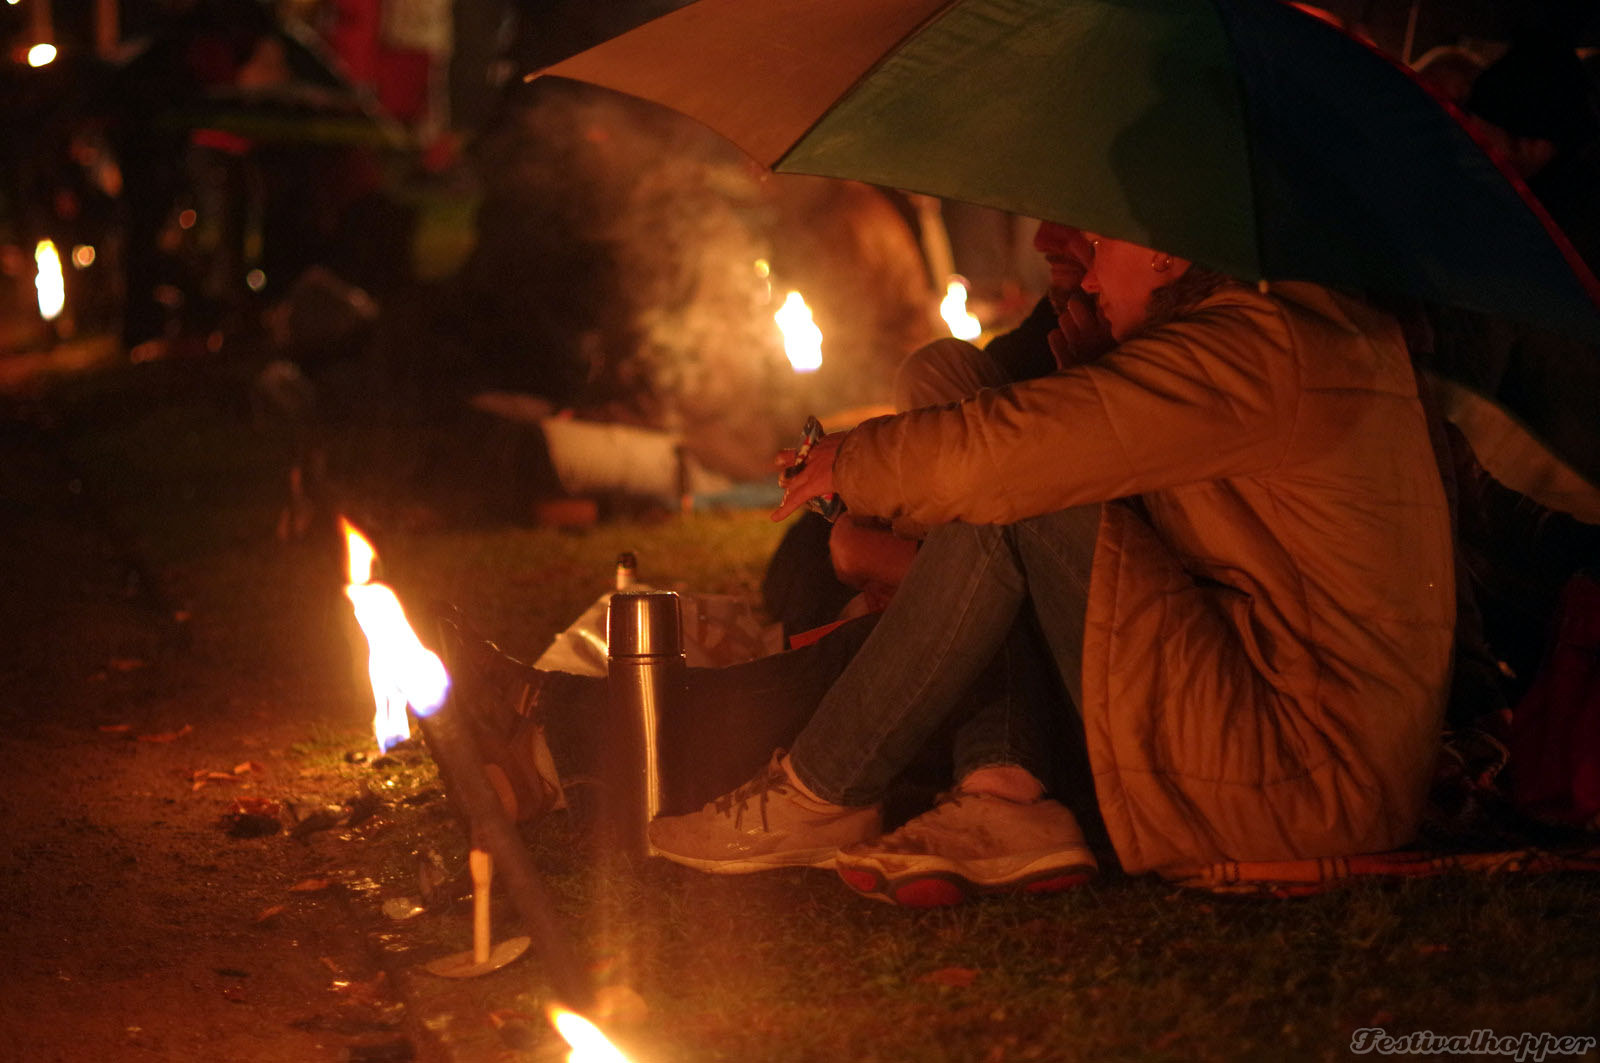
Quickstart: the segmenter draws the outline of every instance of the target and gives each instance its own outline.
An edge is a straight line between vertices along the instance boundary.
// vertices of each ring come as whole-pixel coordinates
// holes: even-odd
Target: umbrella
[[[1276,0],[699,0],[542,71],[660,102],[704,123],[774,170],[861,180],[1055,220],[1166,250],[1244,279],[1305,279],[1352,289],[1390,292],[1528,321],[1575,335],[1600,338],[1599,285],[1531,196],[1403,67],[1323,21]]]

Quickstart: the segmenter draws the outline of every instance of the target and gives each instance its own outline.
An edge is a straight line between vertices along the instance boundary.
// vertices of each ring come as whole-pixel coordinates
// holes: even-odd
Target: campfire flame
[[[940,305],[940,313],[954,337],[965,340],[972,340],[981,336],[982,326],[977,317],[967,311],[966,305],[968,290],[960,277],[950,277],[947,286],[947,292]]]
[[[822,361],[821,345],[823,337],[821,331],[814,323],[812,313],[799,292],[790,290],[782,307],[775,313],[774,318],[784,336],[785,354],[796,372],[809,372],[820,368]]]
[[[368,670],[375,701],[374,729],[380,748],[385,751],[411,735],[406,709],[408,704],[420,715],[428,715],[441,706],[449,689],[449,678],[439,657],[422,645],[407,620],[397,597],[388,586],[370,579],[376,553],[370,542],[343,517],[339,522],[346,539],[349,581],[345,590],[369,646]]]
[[[35,282],[40,316],[47,321],[51,321],[58,317],[64,308],[65,296],[63,271],[59,254],[53,242],[47,238],[37,242],[35,254],[36,276]]]
[[[628,1058],[608,1040],[595,1025],[576,1013],[563,1008],[553,1006],[549,1010],[550,1020],[571,1049],[567,1057],[568,1063],[629,1063]]]

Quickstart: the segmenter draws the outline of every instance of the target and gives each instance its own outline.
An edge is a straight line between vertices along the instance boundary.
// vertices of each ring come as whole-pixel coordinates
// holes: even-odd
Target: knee
[[[947,338],[929,343],[908,355],[897,370],[892,395],[896,409],[901,411],[964,400],[984,387],[1004,383],[1004,377],[995,363],[984,351],[963,340]]]

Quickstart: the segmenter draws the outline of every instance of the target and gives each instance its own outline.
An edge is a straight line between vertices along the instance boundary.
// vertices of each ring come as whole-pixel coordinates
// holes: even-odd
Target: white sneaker
[[[656,856],[710,873],[738,874],[785,867],[832,868],[838,847],[874,839],[881,831],[880,807],[846,807],[820,802],[797,791],[779,762],[783,751],[777,751],[765,769],[751,781],[693,813],[655,818],[648,827],[648,839]]]
[[[869,897],[914,907],[955,905],[972,896],[1005,891],[1051,892],[1079,885],[1097,875],[1098,866],[1071,811],[1049,798],[1022,804],[991,795],[956,792],[946,795],[936,807],[879,839],[839,850],[834,866],[845,883]]]

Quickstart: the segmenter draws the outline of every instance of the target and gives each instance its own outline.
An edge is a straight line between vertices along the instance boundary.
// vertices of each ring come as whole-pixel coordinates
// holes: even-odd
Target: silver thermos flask
[[[603,782],[599,812],[602,835],[609,847],[636,856],[650,855],[645,828],[661,809],[663,789],[658,738],[660,721],[682,710],[686,679],[679,596],[675,592],[622,590],[611,596],[607,619],[608,671],[608,710],[602,755]]]

